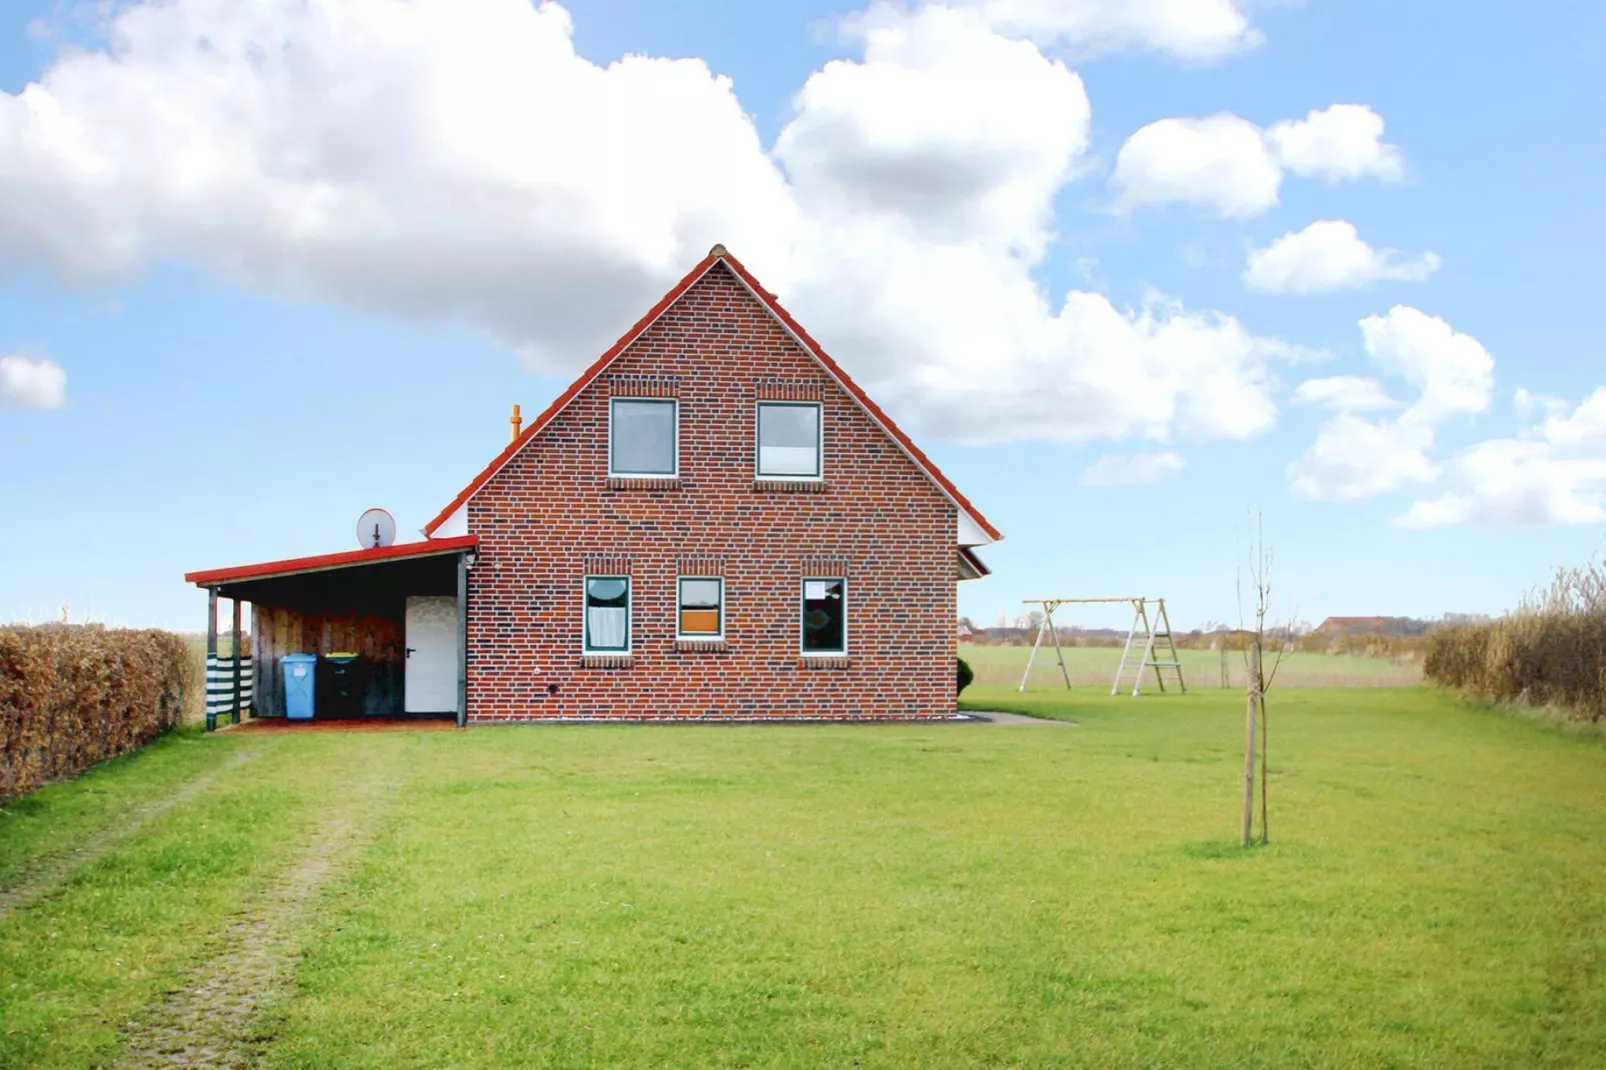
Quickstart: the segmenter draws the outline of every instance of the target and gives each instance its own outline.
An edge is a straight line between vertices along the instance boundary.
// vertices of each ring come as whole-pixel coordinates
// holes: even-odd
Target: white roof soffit
[[[983,546],[992,544],[995,540],[988,536],[968,513],[960,507],[957,511],[958,522],[957,527],[957,543],[961,546]]]

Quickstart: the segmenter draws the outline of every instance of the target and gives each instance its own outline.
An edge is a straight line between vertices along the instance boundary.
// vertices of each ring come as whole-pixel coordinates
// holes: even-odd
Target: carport
[[[286,717],[281,661],[286,654],[356,654],[361,668],[357,690],[342,713],[363,718],[454,716],[460,726],[466,719],[467,574],[478,543],[478,536],[460,536],[385,547],[189,573],[184,579],[208,591],[207,651],[210,664],[217,653],[218,598],[233,600],[233,651],[241,651],[241,606],[251,604],[251,692],[257,718]],[[236,721],[246,683],[235,659],[234,686]]]

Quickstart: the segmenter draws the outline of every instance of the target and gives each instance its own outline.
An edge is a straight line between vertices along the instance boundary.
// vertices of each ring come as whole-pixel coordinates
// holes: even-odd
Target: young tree
[[[1265,545],[1262,514],[1257,510],[1250,519],[1251,541],[1248,551],[1248,578],[1253,590],[1254,610],[1245,651],[1246,673],[1246,739],[1243,807],[1241,827],[1241,846],[1248,847],[1255,841],[1254,827],[1257,763],[1258,758],[1260,826],[1259,843],[1269,843],[1267,788],[1268,783],[1267,756],[1268,723],[1266,697],[1289,644],[1280,642],[1270,672],[1266,672],[1264,657],[1266,622],[1271,606],[1274,550]],[[1238,596],[1241,628],[1244,602],[1244,573],[1241,567],[1238,579]]]

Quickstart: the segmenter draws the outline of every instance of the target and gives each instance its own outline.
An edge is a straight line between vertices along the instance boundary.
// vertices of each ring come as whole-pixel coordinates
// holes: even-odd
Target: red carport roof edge
[[[192,572],[185,574],[185,582],[203,586],[212,586],[228,582],[267,578],[298,573],[439,554],[476,548],[480,540],[476,534],[393,545],[372,549],[362,549],[241,566]]]
[[[878,423],[945,494],[995,542],[1004,537],[913,442],[786,311],[771,292],[766,291],[738,260],[720,245],[711,252],[519,434],[508,446],[423,529],[427,537],[437,530],[586,387],[715,264],[722,261],[784,327],[807,349],[845,391]]]

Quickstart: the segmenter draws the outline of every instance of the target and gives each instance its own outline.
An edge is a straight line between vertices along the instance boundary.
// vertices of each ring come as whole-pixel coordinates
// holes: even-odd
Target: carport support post
[[[241,654],[241,603],[237,597],[232,599],[232,640],[233,684],[233,701],[231,719],[231,724],[239,724],[241,719],[242,681]]]
[[[211,670],[216,661],[217,647],[217,587],[208,587],[208,611],[206,641],[206,665],[203,676],[207,683],[202,689],[205,702],[205,726],[208,733],[216,729],[216,714],[210,699],[210,680]]]
[[[468,612],[468,553],[458,553],[457,558],[457,601],[459,645],[457,692],[457,723],[460,728],[466,726],[467,699],[467,679],[466,670],[468,650],[468,634],[467,630]]]

